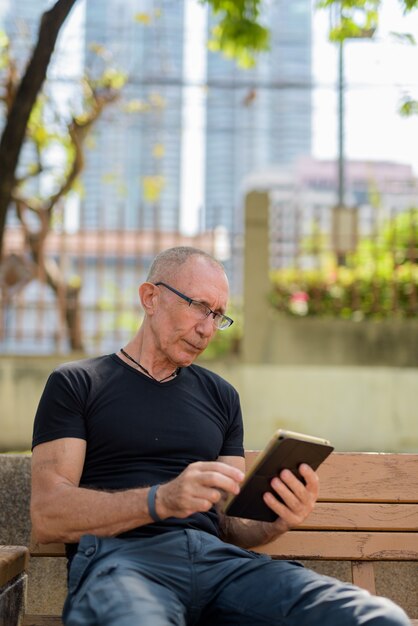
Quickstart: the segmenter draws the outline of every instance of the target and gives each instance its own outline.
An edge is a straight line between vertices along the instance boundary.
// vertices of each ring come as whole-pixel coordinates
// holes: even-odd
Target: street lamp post
[[[345,91],[344,62],[344,43],[345,39],[339,39],[338,44],[338,173],[337,204],[334,208],[333,213],[333,232],[334,248],[336,255],[338,265],[345,265],[346,254],[355,247],[357,236],[357,208],[346,206],[345,151],[345,103],[344,99]],[[347,37],[351,39],[372,38],[375,28],[370,29],[361,29],[358,34]],[[342,18],[342,8],[340,3],[338,18],[340,22]]]

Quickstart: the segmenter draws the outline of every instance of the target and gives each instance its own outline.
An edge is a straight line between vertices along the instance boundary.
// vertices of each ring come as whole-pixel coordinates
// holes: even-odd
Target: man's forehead
[[[196,256],[190,258],[178,268],[176,274],[178,277],[187,281],[201,280],[201,276],[206,277],[212,281],[227,283],[226,275],[223,268],[216,263],[205,257]]]
[[[207,291],[224,292],[226,297],[228,296],[228,281],[225,273],[222,267],[208,259],[204,257],[192,257],[186,261],[183,265],[178,268],[178,272],[174,274],[178,288],[182,287],[184,290],[193,291],[193,296],[204,296]]]

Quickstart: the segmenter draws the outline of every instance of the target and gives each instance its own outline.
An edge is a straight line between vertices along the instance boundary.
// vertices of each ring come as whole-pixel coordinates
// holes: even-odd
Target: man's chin
[[[206,349],[207,345],[203,346],[197,346],[193,344],[186,341],[185,340],[186,351],[189,355],[190,354],[197,356],[199,355]]]
[[[185,367],[192,364],[195,360],[204,350],[206,346],[202,349],[187,343],[186,348],[180,356],[179,354],[178,365],[181,367]]]

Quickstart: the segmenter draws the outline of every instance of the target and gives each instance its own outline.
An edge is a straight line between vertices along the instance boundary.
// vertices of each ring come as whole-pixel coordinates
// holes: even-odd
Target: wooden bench
[[[398,562],[397,579],[401,576],[401,562],[413,561],[414,592],[418,594],[418,454],[338,453],[333,453],[321,467],[319,471],[321,483],[319,500],[313,512],[302,526],[271,543],[258,549],[277,558],[287,558],[305,561],[345,561],[351,563],[351,578],[354,583],[376,594],[375,566],[377,562],[388,561]],[[63,545],[35,545],[30,548],[32,560],[50,556],[60,558],[64,556]],[[26,615],[23,624],[27,626],[61,625],[60,617]],[[251,465],[257,453],[252,451],[247,453],[247,465]],[[411,622],[418,626],[418,618]],[[418,613],[409,617],[418,617]]]

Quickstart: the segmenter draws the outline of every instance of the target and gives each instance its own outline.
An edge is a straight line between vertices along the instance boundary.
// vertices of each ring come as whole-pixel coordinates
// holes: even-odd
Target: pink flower
[[[309,295],[305,292],[301,291],[297,291],[292,294],[291,298],[291,302],[307,302],[309,299]]]
[[[298,291],[293,293],[290,299],[289,306],[290,311],[294,314],[302,316],[307,315],[308,311],[308,304],[309,296],[306,292]]]

